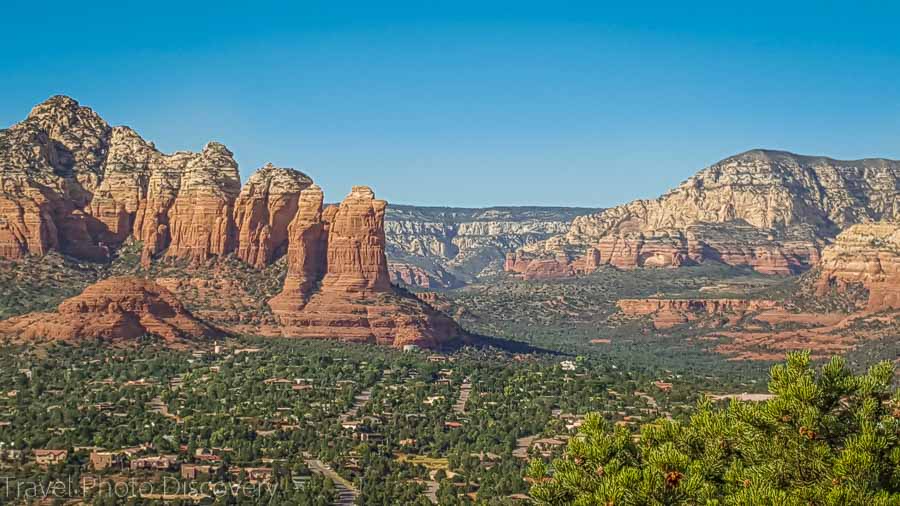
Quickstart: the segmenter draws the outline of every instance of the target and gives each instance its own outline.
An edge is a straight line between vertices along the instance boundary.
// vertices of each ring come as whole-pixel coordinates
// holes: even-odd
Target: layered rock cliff
[[[234,219],[238,231],[236,256],[249,264],[259,268],[266,266],[286,251],[288,240],[288,227],[296,215],[301,192],[312,185],[312,180],[304,174],[293,169],[279,168],[269,164],[253,174],[243,186],[235,204]]]
[[[89,339],[114,340],[129,340],[149,335],[158,337],[170,342],[217,336],[217,332],[193,317],[168,290],[147,279],[126,276],[109,278],[90,286],[82,294],[61,302],[56,313],[32,313],[0,322],[0,336],[16,340],[56,340],[77,341]]]
[[[455,287],[502,271],[506,253],[566,232],[575,217],[597,212],[595,209],[538,207],[500,207],[481,209],[425,207],[391,205],[387,211],[385,227],[390,275],[395,283],[427,288],[442,288]]]
[[[391,286],[385,249],[386,245],[384,226],[386,202],[375,199],[371,188],[358,186],[338,205],[322,209],[322,191],[314,186],[302,192],[297,215],[289,227],[288,271],[283,292],[269,303],[284,327],[285,337],[327,338],[401,346],[409,344],[430,347],[436,347],[463,336],[462,331],[451,319],[420,300]]]
[[[169,255],[201,260],[230,251],[234,246],[233,205],[240,188],[239,173],[231,152],[221,144],[209,143],[201,153],[163,154],[128,127],[111,127],[90,109],[67,97],[56,96],[35,107],[26,120],[0,133],[0,252],[6,259],[58,250],[76,257],[99,259],[107,257],[110,251],[131,236],[144,242],[146,260],[166,249]]]
[[[526,248],[508,265],[518,272],[525,272],[531,259],[559,258],[575,272],[605,264],[623,268],[648,267],[671,267],[714,259],[732,265],[746,265],[767,273],[782,274],[802,271],[817,261],[821,248],[841,230],[853,224],[897,218],[900,214],[900,162],[881,159],[842,161],[821,157],[811,157],[776,151],[754,150],[724,160],[702,171],[656,200],[639,200],[592,215],[576,218],[567,232]]]
[[[748,313],[778,308],[778,302],[766,300],[730,299],[673,299],[651,298],[649,299],[622,299],[616,302],[619,312],[628,317],[650,316],[656,328],[661,329],[668,328],[702,318],[729,316],[735,316],[739,317]]]
[[[15,259],[27,254],[41,255],[53,249],[80,258],[103,259],[130,237],[143,243],[142,261],[145,265],[161,255],[199,262],[230,253],[258,268],[275,260],[286,249],[288,225],[296,212],[300,192],[312,183],[303,173],[269,165],[256,172],[241,189],[238,167],[231,152],[224,145],[211,141],[200,153],[180,152],[165,155],[127,126],[111,127],[92,110],[67,97],[56,96],[35,107],[26,120],[0,133],[0,256]]]
[[[834,290],[844,292],[853,285],[861,285],[869,294],[864,306],[867,311],[880,311],[890,309],[900,309],[900,222],[883,222],[883,223],[854,225],[838,235],[836,241],[825,249],[818,270],[818,278],[815,284],[816,295],[823,296]]]

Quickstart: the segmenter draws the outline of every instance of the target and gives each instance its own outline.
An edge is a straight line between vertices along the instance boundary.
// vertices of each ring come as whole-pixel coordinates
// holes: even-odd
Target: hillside
[[[753,150],[723,160],[703,170],[672,190],[654,200],[638,200],[590,215],[576,218],[568,230],[545,241],[524,247],[507,269],[526,274],[530,263],[535,258],[551,258],[567,267],[540,269],[547,272],[566,272],[589,271],[604,263],[622,268],[651,267],[672,267],[712,260],[735,266],[746,265],[764,273],[787,274],[802,272],[817,262],[823,247],[842,230],[854,224],[900,218],[900,162],[878,158],[849,161],[798,155],[781,151]]]

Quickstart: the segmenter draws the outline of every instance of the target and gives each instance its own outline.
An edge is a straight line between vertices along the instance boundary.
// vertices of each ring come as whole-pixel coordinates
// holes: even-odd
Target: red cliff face
[[[288,241],[287,258],[288,270],[282,292],[270,301],[270,306],[283,322],[291,322],[293,317],[301,311],[310,297],[315,291],[325,274],[327,263],[326,251],[328,236],[327,224],[323,217],[323,192],[317,185],[313,185],[301,192],[299,199],[297,212],[288,229]]]
[[[201,260],[232,251],[235,242],[232,209],[240,187],[237,165],[230,151],[219,143],[209,143],[201,153],[162,154],[128,127],[109,127],[96,113],[67,97],[53,97],[34,108],[26,120],[0,133],[0,255],[14,259],[55,250],[80,258],[101,259],[108,257],[110,250],[131,237],[144,242],[144,262],[168,249],[168,255]]]
[[[234,219],[237,231],[237,243],[236,256],[249,264],[259,268],[265,267],[287,249],[289,225],[296,215],[301,192],[312,184],[312,180],[304,174],[293,169],[277,168],[269,163],[252,175],[243,186],[235,204]]]
[[[663,329],[704,317],[738,315],[766,310],[774,309],[778,306],[777,302],[766,300],[728,299],[623,299],[616,302],[621,313],[628,317],[650,316],[656,328]]]
[[[462,335],[461,330],[451,319],[416,298],[397,291],[390,283],[385,252],[384,222],[385,202],[374,198],[374,193],[368,187],[356,187],[339,206],[322,210],[321,190],[315,187],[303,191],[297,216],[291,224],[288,254],[289,269],[283,292],[271,301],[270,305],[284,326],[284,335],[288,337],[326,338],[400,346],[408,344],[435,347]]]
[[[562,277],[592,272],[601,266],[606,265],[627,270],[639,268],[672,268],[712,261],[734,266],[748,266],[761,273],[776,275],[798,274],[819,260],[818,243],[813,240],[780,240],[746,225],[736,223],[728,225],[715,225],[707,224],[688,227],[684,231],[667,230],[644,233],[612,234],[603,237],[587,249],[584,255],[569,259],[564,253],[551,257],[530,255],[520,252],[508,255],[505,271],[521,274],[527,279]]]
[[[88,287],[82,294],[62,302],[55,313],[33,313],[0,322],[0,335],[15,339],[33,340],[40,339],[75,341],[87,339],[120,340],[134,339],[147,335],[155,335],[169,342],[215,336],[216,332],[191,316],[171,292],[149,280],[132,277],[112,277]]]
[[[890,309],[900,309],[900,224],[891,222],[873,224],[856,225],[839,234],[834,244],[825,249],[819,268],[820,274],[816,284],[817,295],[826,295],[830,290],[845,291],[851,284],[860,284],[868,290],[869,296],[864,308],[869,311],[878,311]]]

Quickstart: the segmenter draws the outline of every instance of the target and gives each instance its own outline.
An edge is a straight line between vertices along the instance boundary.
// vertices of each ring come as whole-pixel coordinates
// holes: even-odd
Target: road
[[[317,459],[307,459],[305,462],[312,472],[328,477],[334,482],[338,493],[338,498],[334,504],[337,506],[350,506],[355,504],[359,496],[359,492],[353,484],[353,483],[341,476],[328,465]]]

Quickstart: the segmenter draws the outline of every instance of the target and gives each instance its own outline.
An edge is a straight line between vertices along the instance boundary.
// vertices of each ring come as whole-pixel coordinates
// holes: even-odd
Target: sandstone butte
[[[200,153],[180,152],[165,155],[127,126],[110,127],[98,114],[67,96],[55,96],[36,106],[24,121],[0,132],[0,256],[16,260],[28,254],[42,255],[53,249],[78,258],[100,260],[109,257],[111,251],[130,238],[143,242],[142,261],[146,264],[160,254],[199,262],[231,252],[257,268],[272,260],[286,245],[287,226],[295,211],[299,192],[312,182],[307,176],[295,170],[266,166],[251,177],[243,189],[234,156],[224,145],[210,141]]]
[[[15,340],[33,341],[48,340],[80,341],[87,340],[125,341],[148,335],[160,337],[171,345],[199,338],[214,338],[218,333],[191,315],[171,292],[149,280],[135,277],[125,276],[109,278],[90,286],[81,294],[62,302],[55,313],[33,313],[0,322],[0,335]]]
[[[735,266],[749,266],[762,273],[783,275],[803,272],[818,262],[822,248],[842,230],[854,224],[900,219],[896,187],[900,184],[900,162],[881,159],[842,161],[821,157],[802,156],[780,151],[753,150],[716,163],[655,200],[638,200],[590,215],[575,218],[567,232],[508,254],[505,269],[528,278],[565,276],[592,271],[602,264],[624,269],[644,267],[675,267],[711,260]]]
[[[856,284],[862,285],[868,292],[868,299],[865,304],[865,310],[871,312],[893,309],[900,309],[900,223],[886,223],[854,225],[841,233],[833,244],[826,248],[818,268],[819,272],[816,288],[817,295],[827,295],[831,290],[845,291],[849,285]]]
[[[463,337],[463,333],[453,320],[429,305],[391,285],[385,251],[384,215],[387,202],[375,199],[372,190],[363,186],[356,186],[340,205],[323,208],[323,196],[320,188],[314,185],[301,192],[297,214],[289,226],[288,269],[282,292],[270,301],[270,306],[283,326],[283,335],[287,337],[326,338],[400,346],[407,345],[435,347]]]
[[[288,272],[282,293],[272,301],[272,308],[285,325],[284,334],[293,337],[322,337],[400,345],[437,346],[463,334],[452,320],[417,299],[392,287],[388,276],[384,227],[385,201],[375,200],[372,190],[357,186],[341,205],[322,209],[323,193],[303,172],[267,165],[250,177],[242,189],[234,155],[222,144],[211,142],[199,153],[182,152],[163,154],[129,127],[111,127],[93,111],[68,97],[56,96],[35,107],[24,121],[0,132],[0,256],[11,259],[57,251],[79,258],[101,260],[129,239],[142,242],[141,263],[146,267],[159,255],[183,259],[198,264],[229,253],[255,267],[264,267],[287,252]],[[94,334],[132,336],[140,330],[133,315],[115,310],[94,310],[92,304],[82,300],[85,311],[74,311],[68,302],[60,306],[60,315],[31,315],[2,323],[4,327],[24,336],[42,332],[65,339]],[[117,302],[114,307],[137,306],[138,293],[167,302],[179,316],[182,310],[168,292],[145,287],[129,293],[130,300]],[[112,286],[103,281],[85,291],[84,297],[101,294]],[[80,314],[70,327],[59,319]],[[94,328],[89,321],[95,317],[106,326]]]

